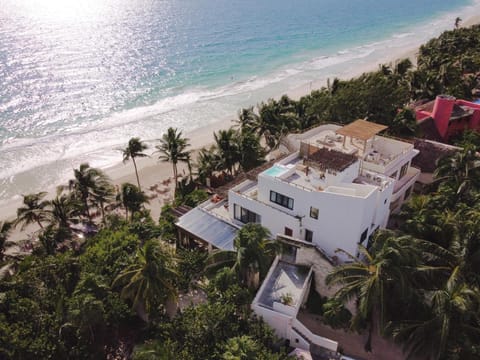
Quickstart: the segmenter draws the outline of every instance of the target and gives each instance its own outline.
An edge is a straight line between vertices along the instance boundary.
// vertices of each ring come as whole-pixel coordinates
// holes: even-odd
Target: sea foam
[[[201,68],[197,68],[198,73],[190,73],[185,70],[189,60],[186,53],[178,58],[178,68],[156,64],[160,68],[165,69],[165,77],[155,78],[142,78],[148,72],[146,68],[139,68],[138,74],[130,75],[138,84],[132,81],[122,90],[115,81],[111,86],[119,100],[114,99],[101,78],[87,77],[92,68],[82,68],[85,79],[73,77],[68,81],[53,83],[54,92],[45,96],[70,97],[73,107],[67,111],[58,104],[58,110],[51,111],[50,116],[42,115],[42,98],[31,111],[36,112],[33,118],[38,118],[37,123],[25,122],[22,136],[14,134],[16,114],[27,110],[18,107],[27,99],[12,98],[0,103],[0,136],[3,132],[2,125],[7,130],[0,144],[0,200],[8,199],[16,194],[37,191],[70,178],[72,169],[87,160],[91,165],[104,168],[121,161],[120,147],[124,146],[133,135],[154,143],[170,125],[189,131],[222,120],[235,118],[238,108],[254,105],[270,97],[277,97],[293,89],[307,86],[314,80],[352,74],[370,64],[376,64],[394,59],[447,29],[451,29],[456,16],[467,19],[470,14],[479,13],[480,3],[476,1],[470,5],[454,12],[446,12],[432,19],[419,21],[416,25],[404,26],[386,36],[380,31],[377,37],[369,37],[360,42],[356,41],[304,49],[272,59],[270,68],[262,67],[263,47],[275,46],[281,48],[282,43],[272,36],[265,36],[261,42],[252,37],[248,38],[248,46],[260,46],[252,50],[258,57],[259,70],[246,73],[231,67],[229,61],[235,62],[234,49],[219,49],[229,45],[224,41],[218,41],[207,46],[198,46],[197,51],[224,51],[228,58],[222,68],[227,75],[223,78],[213,78],[210,85],[207,78],[200,78]],[[81,97],[88,93],[98,94],[109,101],[84,102]],[[38,83],[37,73],[30,72],[23,81],[25,86]],[[67,76],[71,70],[66,64],[58,70],[58,76]],[[14,67],[19,65],[14,61],[8,60],[0,73]],[[91,117],[75,119],[75,113],[81,114],[91,111]],[[48,71],[46,59],[36,71]],[[153,54],[147,54],[153,65],[159,61]],[[215,77],[215,67],[204,73]],[[130,94],[141,94],[131,99],[130,103],[125,102]],[[72,50],[64,49],[60,56],[68,56]],[[98,66],[113,66],[104,59]],[[182,76],[186,79],[182,82],[171,80]],[[158,43],[158,49],[165,50],[166,45]],[[111,69],[111,76],[123,76]],[[133,56],[146,56],[137,50]],[[140,37],[135,37],[135,41],[145,41]],[[285,40],[284,47],[292,46]],[[234,26],[228,32],[235,34]],[[11,85],[16,82],[5,78]],[[18,117],[19,124],[24,118]],[[204,56],[214,56],[206,52]]]

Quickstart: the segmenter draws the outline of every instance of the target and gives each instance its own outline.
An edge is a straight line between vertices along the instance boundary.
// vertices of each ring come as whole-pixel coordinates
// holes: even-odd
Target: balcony
[[[394,198],[397,193],[400,193],[414,183],[420,174],[421,171],[417,168],[411,166],[405,175],[395,183],[393,194]]]

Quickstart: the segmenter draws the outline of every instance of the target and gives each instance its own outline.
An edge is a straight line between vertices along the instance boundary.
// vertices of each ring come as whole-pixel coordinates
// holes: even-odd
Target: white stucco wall
[[[345,184],[344,187],[361,188],[365,197],[353,196],[326,191],[310,191],[270,177],[260,178],[258,186],[258,201],[232,191],[229,194],[229,211],[232,218],[235,204],[261,215],[261,224],[269,229],[273,235],[285,233],[285,226],[293,230],[292,236],[299,239],[305,240],[305,230],[307,229],[313,232],[313,242],[323,249],[330,256],[338,255],[334,250],[341,248],[355,255],[361,234],[367,229],[367,238],[376,226],[385,226],[384,221],[388,216],[388,203],[377,208],[377,203],[384,200],[379,194],[379,190],[375,186],[352,184]],[[294,199],[294,206],[292,210],[281,206],[270,201],[270,190],[272,190]],[[310,207],[316,207],[319,211],[318,220],[310,217]]]

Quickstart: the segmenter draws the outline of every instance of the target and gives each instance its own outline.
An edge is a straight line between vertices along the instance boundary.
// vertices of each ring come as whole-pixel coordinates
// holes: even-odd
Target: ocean
[[[47,189],[69,178],[74,168],[84,161],[102,169],[122,160],[118,147],[124,146],[133,135],[153,143],[170,126],[181,128],[186,132],[223,120],[234,119],[239,109],[309,84],[313,81],[347,75],[367,64],[399,55],[447,29],[452,29],[456,16],[465,19],[480,12],[480,3],[476,0],[406,0],[400,1],[376,0],[63,0],[0,0],[0,204],[20,195]]]

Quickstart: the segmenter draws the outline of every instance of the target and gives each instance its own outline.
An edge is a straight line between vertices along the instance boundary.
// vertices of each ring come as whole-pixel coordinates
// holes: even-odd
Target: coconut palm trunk
[[[141,192],[141,187],[139,179],[138,171],[135,158],[140,157],[144,157],[148,156],[142,152],[149,147],[144,143],[138,137],[134,137],[129,140],[128,146],[124,149],[118,149],[123,152],[123,161],[124,163],[131,158],[134,166],[138,187]]]
[[[91,215],[89,210],[88,199],[86,196],[83,200],[84,206],[85,214],[89,221],[91,221],[92,220]]]
[[[135,173],[136,177],[139,190],[141,191],[141,186],[140,184],[138,172],[136,162],[134,157],[132,157],[133,165],[134,165]]]
[[[177,162],[188,162],[190,158],[190,152],[185,149],[189,146],[188,139],[182,137],[182,132],[170,127],[160,140],[160,144],[156,146],[157,151],[156,152],[160,153],[159,160],[165,162],[172,162],[174,180],[175,184],[175,193],[177,192],[178,182],[178,175]]]
[[[178,185],[178,171],[177,164],[175,163],[173,163],[173,173],[175,185],[174,191],[175,195],[177,193]]]

